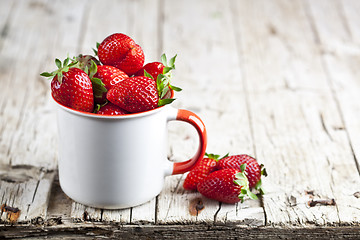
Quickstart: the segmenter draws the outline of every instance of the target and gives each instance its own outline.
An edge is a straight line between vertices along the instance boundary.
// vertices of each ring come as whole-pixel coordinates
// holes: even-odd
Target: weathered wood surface
[[[185,1],[163,0],[90,1],[0,0],[0,161],[0,196],[2,208],[1,214],[0,236],[41,236],[71,238],[85,235],[115,237],[146,237],[181,238],[193,233],[196,238],[215,237],[241,238],[241,233],[255,237],[295,237],[311,235],[315,238],[341,237],[360,238],[360,72],[358,66],[360,61],[360,3],[355,0],[312,1],[308,0],[285,0],[225,1],[215,0]],[[178,53],[174,84],[182,87],[184,91],[178,94],[173,106],[194,111],[204,120],[208,131],[208,152],[224,154],[248,153],[267,166],[269,175],[264,181],[267,194],[257,201],[246,200],[243,204],[223,204],[202,197],[199,193],[185,191],[182,186],[185,175],[168,177],[162,192],[158,197],[143,205],[125,210],[107,210],[90,208],[72,201],[62,192],[57,179],[57,136],[54,110],[50,97],[49,81],[40,77],[39,73],[54,68],[53,59],[84,53],[91,53],[95,44],[113,32],[123,32],[133,37],[144,49],[147,63],[156,59],[164,52],[169,56]],[[194,154],[196,143],[195,131],[184,123],[170,123],[169,128],[169,158],[176,161],[185,160]],[[203,207],[201,211],[196,211],[197,203]]]

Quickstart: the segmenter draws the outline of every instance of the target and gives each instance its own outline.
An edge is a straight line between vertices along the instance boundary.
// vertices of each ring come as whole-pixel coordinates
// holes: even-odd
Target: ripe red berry
[[[207,176],[216,169],[217,165],[217,158],[211,157],[208,155],[209,157],[201,159],[195,166],[188,174],[185,179],[183,185],[184,189],[189,190],[197,190],[197,186],[199,182],[200,182]]]
[[[102,115],[124,115],[129,113],[125,110],[115,105],[110,102],[105,105],[101,107],[100,108],[96,113]]]
[[[246,176],[241,172],[235,169],[224,169],[215,171],[210,174],[201,181],[198,185],[198,191],[203,195],[208,198],[216,200],[221,202],[228,203],[236,203],[243,200],[244,196],[247,195],[253,199],[257,199],[256,195],[252,193],[248,188],[248,182]]]
[[[256,159],[250,156],[245,154],[240,154],[242,155],[235,155],[226,157],[218,161],[218,169],[236,169],[241,172],[241,165],[246,164],[245,172],[247,177],[249,181],[249,186],[250,188],[257,187],[255,188],[261,191],[261,176],[264,175],[266,176],[266,172],[262,165],[259,165]]]
[[[159,98],[157,90],[156,82],[152,79],[147,77],[132,77],[124,80],[120,82],[108,91],[107,95],[107,99],[114,104],[127,111],[132,113],[141,112],[153,109],[158,106]]]
[[[159,74],[163,74],[163,71],[165,66],[160,62],[153,62],[146,64],[144,67],[137,72],[136,71],[135,76],[144,76],[144,70],[153,77],[154,80],[156,81]]]
[[[51,86],[51,92],[54,99],[60,103],[66,106],[76,110],[87,112],[92,112],[94,108],[94,99],[93,92],[92,83],[88,75],[84,71],[80,69],[75,67],[76,62],[69,62],[71,61],[68,57],[63,63],[58,59],[54,60],[58,68],[58,69],[50,73],[46,72],[40,74],[41,76],[48,77],[52,77]]]
[[[101,66],[97,66],[97,71],[94,77],[100,79],[104,85],[104,86],[108,92],[113,86],[127,78],[128,78],[128,75],[122,71],[115,67],[107,65],[99,65]],[[102,93],[101,97],[95,97],[95,102],[100,103],[104,103],[106,100],[106,92],[102,92]]]
[[[133,39],[126,35],[121,33],[116,33],[109,36],[102,41],[99,46],[97,51],[99,59],[104,65],[110,65],[120,69],[124,72],[129,76],[131,76],[142,68],[144,63],[145,57],[142,49]]]

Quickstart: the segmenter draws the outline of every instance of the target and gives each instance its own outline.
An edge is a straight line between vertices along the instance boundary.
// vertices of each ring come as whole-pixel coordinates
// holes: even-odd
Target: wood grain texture
[[[237,34],[241,48],[238,54],[243,58],[244,76],[256,151],[256,156],[269,166],[269,177],[264,183],[268,192],[264,197],[264,204],[268,225],[305,225],[312,224],[319,225],[352,224],[342,217],[351,213],[351,219],[357,219],[359,201],[353,195],[359,187],[359,174],[356,167],[350,141],[337,102],[334,97],[327,73],[324,67],[317,34],[313,26],[313,19],[308,11],[306,3],[302,1],[268,1],[265,5],[263,1],[237,2],[233,15],[239,26]],[[314,199],[335,199],[336,205],[317,205],[309,207],[308,202]]]
[[[42,237],[66,239],[92,237],[117,238],[188,238],[205,239],[256,237],[282,238],[311,237],[315,239],[344,238],[359,238],[360,214],[360,85],[359,81],[360,43],[360,2],[355,0],[293,0],[253,0],[206,0],[192,1],[158,0],[154,1],[140,0],[76,1],[16,0],[12,1],[0,0],[0,207],[0,229],[0,237]],[[201,117],[208,130],[208,153],[233,154],[245,153],[254,156],[267,167],[269,176],[263,180],[266,194],[257,201],[247,200],[242,204],[224,204],[205,198],[198,193],[184,190],[182,186],[186,174],[167,177],[161,195],[142,205],[124,210],[108,210],[91,208],[72,201],[62,192],[57,175],[57,133],[54,109],[50,95],[50,81],[39,76],[40,72],[54,69],[54,58],[63,58],[81,53],[91,54],[96,42],[115,32],[125,32],[141,45],[146,54],[146,62],[157,61],[163,52],[169,57],[178,54],[173,84],[182,88],[172,106],[193,111]],[[185,161],[195,153],[198,142],[195,129],[185,123],[169,122],[168,158],[172,161]],[[21,225],[10,222],[14,216]],[[19,213],[18,217],[12,214],[17,208]]]

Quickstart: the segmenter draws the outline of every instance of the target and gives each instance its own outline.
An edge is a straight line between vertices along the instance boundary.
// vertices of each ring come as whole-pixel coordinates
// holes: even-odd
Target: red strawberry
[[[248,181],[245,175],[241,172],[235,169],[224,169],[213,172],[209,175],[202,181],[198,185],[198,191],[203,195],[208,198],[216,200],[221,202],[228,203],[236,203],[243,200],[244,196],[247,195],[253,199],[257,199],[257,196],[250,191],[248,187]]]
[[[59,69],[50,73],[46,72],[42,73],[41,76],[49,77],[53,77],[51,84],[52,96],[60,103],[73,109],[82,111],[87,112],[92,112],[94,107],[94,101],[92,84],[90,79],[88,75],[82,70],[73,66],[77,63],[70,63],[69,65],[70,59],[66,58],[63,63],[58,59],[54,60]]]
[[[116,33],[109,36],[103,40],[100,44],[97,51],[100,61],[105,65],[110,65],[118,68],[123,71],[130,76],[140,70],[143,66],[145,57],[142,48],[138,45],[137,45],[133,39],[126,35],[121,33]]]
[[[130,112],[141,112],[153,109],[157,107],[159,103],[159,98],[155,81],[150,78],[137,76],[139,77],[134,77],[128,78],[120,82],[108,91],[107,96],[108,100],[121,108],[126,110]]]
[[[240,171],[241,171],[241,165],[246,164],[246,166],[245,173],[249,181],[249,187],[252,188],[254,187],[261,192],[263,192],[263,191],[261,187],[261,175],[265,175],[266,177],[266,172],[262,165],[259,165],[256,159],[250,156],[244,154],[240,155],[228,156],[218,161],[218,169],[236,169]]]
[[[197,190],[197,186],[199,182],[200,182],[207,176],[216,169],[217,165],[218,157],[220,156],[216,155],[212,155],[206,154],[207,158],[204,158],[200,160],[188,174],[185,179],[183,184],[183,188],[187,190]]]
[[[96,112],[97,114],[106,115],[123,115],[128,114],[128,112],[121,108],[110,102],[105,105],[100,107],[100,109]]]
[[[137,72],[136,71],[135,76],[144,76],[144,70],[149,74],[156,80],[159,74],[163,74],[163,71],[165,66],[160,62],[152,62],[147,64]]]
[[[107,65],[100,65],[102,66],[97,66],[97,71],[94,77],[100,79],[104,85],[107,91],[115,85],[121,81],[129,77],[128,76],[128,75],[122,71],[115,67]],[[95,102],[100,103],[104,103],[106,100],[106,92],[103,92],[101,96],[102,97],[95,96]]]

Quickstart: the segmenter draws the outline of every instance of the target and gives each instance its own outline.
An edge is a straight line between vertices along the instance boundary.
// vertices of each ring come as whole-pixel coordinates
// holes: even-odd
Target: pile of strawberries
[[[67,58],[62,62],[58,59],[54,60],[58,69],[52,72],[45,72],[40,75],[51,78],[51,92],[54,99],[61,104],[76,110],[106,115],[121,115],[147,111],[172,102],[173,91],[180,91],[181,89],[170,84],[171,72],[175,67],[176,55],[168,61],[164,53],[161,57],[161,62],[152,62],[144,65],[144,53],[141,47],[130,37],[121,33],[115,33],[105,38],[94,51],[96,56],[86,55],[80,55],[71,59]],[[182,187],[187,190],[197,190],[206,197],[227,203],[235,203],[243,200],[246,195],[253,199],[258,197],[250,190],[254,189],[263,195],[263,190],[261,186],[261,176],[266,174],[265,169],[253,158],[247,155],[226,156],[220,159],[220,155],[207,154],[188,174]]]
[[[73,109],[85,112],[91,112],[99,114],[112,115],[121,115],[147,111],[172,102],[172,91],[180,91],[181,89],[170,84],[171,72],[175,67],[175,61],[176,55],[168,61],[164,53],[161,57],[161,62],[152,62],[144,65],[145,59],[144,53],[142,49],[133,39],[126,35],[121,33],[115,33],[105,38],[97,47],[94,54],[98,57],[89,55],[80,55],[71,59],[69,57],[62,62],[58,59],[55,60],[58,69],[52,72],[45,72],[40,75],[51,78],[51,92],[54,99],[61,104]]]
[[[254,189],[261,194],[265,194],[261,184],[261,175],[268,176],[263,165],[259,165],[256,159],[246,154],[229,156],[227,155],[221,158],[219,155],[210,154],[206,154],[206,157],[199,161],[186,177],[183,184],[184,189],[189,190],[196,190],[206,197],[215,200],[226,203],[236,203],[244,200],[244,197],[247,196],[252,199],[257,199],[257,196],[250,190]]]

